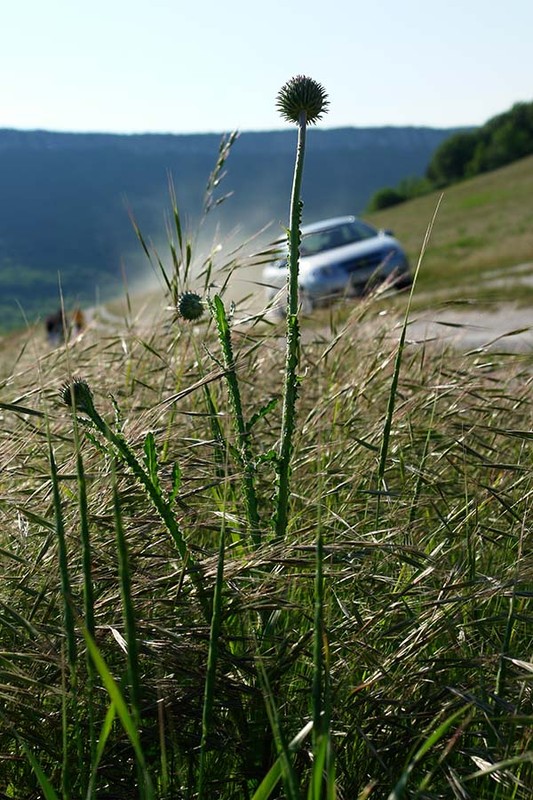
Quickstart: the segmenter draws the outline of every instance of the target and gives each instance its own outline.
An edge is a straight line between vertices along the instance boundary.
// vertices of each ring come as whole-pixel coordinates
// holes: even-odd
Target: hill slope
[[[422,265],[418,287],[420,293],[431,293],[436,297],[440,291],[445,298],[533,301],[533,155],[505,167],[465,181],[445,189]],[[419,256],[426,230],[434,214],[440,195],[436,192],[367,217],[379,227],[392,228],[405,246],[414,266]],[[519,273],[522,280],[516,280]]]

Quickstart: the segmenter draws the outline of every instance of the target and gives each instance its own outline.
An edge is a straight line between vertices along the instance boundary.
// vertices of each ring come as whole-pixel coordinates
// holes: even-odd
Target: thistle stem
[[[75,398],[76,390],[76,381],[72,387],[67,387],[67,397],[64,401],[87,414],[96,428],[113,447],[117,456],[128,465],[134,476],[144,488],[170,534],[183,561],[188,567],[190,575],[198,594],[206,620],[210,620],[210,607],[205,593],[201,571],[188,546],[168,500],[164,498],[122,436],[114,432],[108,424],[95,408],[90,391],[84,383],[80,390],[81,381],[78,386],[79,397]]]
[[[258,509],[258,501],[255,484],[255,470],[250,443],[250,433],[244,418],[241,396],[231,338],[231,333],[222,299],[216,294],[211,304],[212,312],[217,326],[218,336],[222,351],[225,376],[232,408],[232,414],[237,446],[236,450],[240,467],[242,471],[242,491],[245,503],[249,531],[251,535],[253,546],[257,548],[260,544],[260,521]]]
[[[290,207],[290,227],[288,235],[288,263],[286,349],[286,356],[281,438],[278,462],[278,487],[275,517],[275,536],[279,539],[285,538],[288,521],[288,506],[290,494],[290,465],[293,448],[293,437],[295,425],[295,413],[298,382],[297,371],[300,359],[300,334],[298,314],[299,297],[298,290],[301,208],[302,204],[300,198],[304,163],[307,117],[306,111],[302,111],[299,116],[297,149]]]

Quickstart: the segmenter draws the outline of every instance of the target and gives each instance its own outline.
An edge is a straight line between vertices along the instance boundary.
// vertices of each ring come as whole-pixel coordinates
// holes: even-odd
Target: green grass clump
[[[189,326],[156,324],[153,334],[134,324],[105,339],[95,330],[67,351],[57,351],[40,378],[33,364],[13,375],[3,388],[1,500],[3,580],[1,590],[3,724],[0,739],[0,789],[8,796],[39,797],[39,777],[27,750],[61,797],[64,746],[69,745],[69,796],[131,797],[134,785],[157,797],[193,797],[198,785],[205,797],[264,797],[269,780],[288,796],[315,781],[316,793],[328,786],[313,774],[319,754],[341,797],[397,797],[404,782],[409,797],[453,797],[458,785],[470,797],[527,798],[531,776],[531,617],[528,607],[533,577],[528,554],[532,500],[531,435],[531,357],[482,353],[469,355],[405,343],[380,489],[380,457],[397,344],[396,333],[379,324],[371,301],[357,308],[343,330],[325,329],[304,338],[290,510],[287,540],[272,538],[269,518],[276,473],[268,456],[282,431],[275,410],[260,417],[251,430],[255,468],[261,544],[250,541],[238,437],[228,405],[225,369],[212,370],[219,334],[207,323],[195,333]],[[239,379],[244,420],[272,402],[272,376],[283,373],[284,357],[275,326],[233,327],[234,365]],[[56,393],[72,369],[92,386],[93,403],[113,435],[85,423],[81,408],[76,439],[72,414]],[[187,548],[183,557],[138,468],[169,502]],[[93,634],[83,602],[90,585]],[[84,658],[90,640],[104,663]],[[121,457],[119,442],[125,442],[134,462]],[[50,472],[47,436],[54,453],[54,470]],[[314,719],[316,735],[299,733]],[[205,600],[195,582],[202,575]],[[220,437],[213,438],[213,413]],[[89,536],[90,560],[83,553]]]

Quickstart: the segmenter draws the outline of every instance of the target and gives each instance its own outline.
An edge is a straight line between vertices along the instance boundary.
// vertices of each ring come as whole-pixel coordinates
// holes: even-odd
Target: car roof
[[[345,224],[349,224],[359,220],[367,227],[377,232],[376,228],[370,224],[353,215],[346,215],[344,216],[330,218],[301,226],[301,234],[304,235],[317,233],[335,228]],[[273,245],[287,245],[287,237],[285,236],[277,239],[273,242]]]
[[[301,230],[302,234],[312,233],[336,227],[343,224],[354,222],[357,218],[353,215],[336,217],[307,224],[302,226]]]

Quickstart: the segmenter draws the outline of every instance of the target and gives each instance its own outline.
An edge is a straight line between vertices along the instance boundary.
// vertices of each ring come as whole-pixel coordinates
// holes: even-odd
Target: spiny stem
[[[237,457],[243,473],[242,486],[248,524],[253,544],[257,548],[260,543],[260,522],[255,482],[256,469],[253,460],[250,444],[250,433],[244,418],[239,383],[236,370],[230,329],[223,303],[220,297],[216,295],[210,305],[217,327],[218,335],[223,357],[223,363],[225,370],[225,376],[232,408],[232,415],[237,442]]]
[[[304,75],[297,75],[283,86],[277,97],[277,107],[284,118],[298,125],[298,139],[290,206],[290,228],[288,232],[288,254],[286,356],[281,436],[277,466],[278,473],[276,507],[274,511],[274,532],[277,539],[285,539],[288,522],[288,509],[290,494],[290,474],[298,381],[297,371],[300,357],[300,335],[298,315],[299,294],[298,289],[300,230],[302,204],[300,199],[304,161],[307,124],[315,124],[326,111],[329,103],[324,87],[316,81]]]
[[[298,382],[297,370],[300,358],[300,333],[298,315],[298,305],[299,301],[298,290],[300,227],[302,204],[300,198],[304,161],[306,133],[306,112],[302,111],[299,118],[297,151],[290,206],[290,228],[288,238],[289,251],[287,297],[286,355],[281,437],[278,464],[278,488],[275,515],[275,536],[279,539],[285,538],[288,521],[288,508],[290,492],[290,465],[292,452]]]

